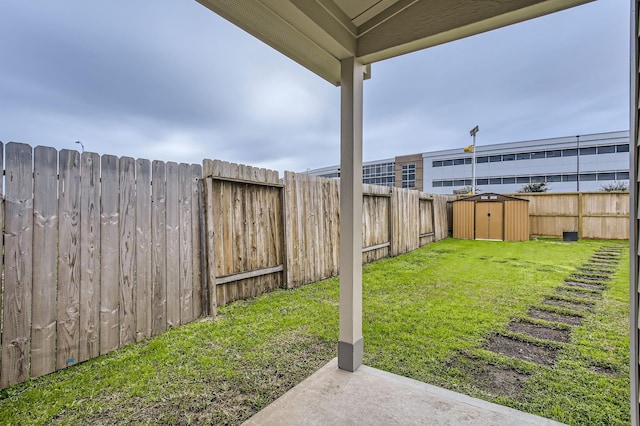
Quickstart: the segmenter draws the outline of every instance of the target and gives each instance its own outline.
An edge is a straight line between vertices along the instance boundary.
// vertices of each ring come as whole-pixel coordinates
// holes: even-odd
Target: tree
[[[616,191],[627,191],[629,190],[629,186],[628,184],[624,182],[620,182],[616,181],[616,182],[604,185],[600,188],[603,191],[609,192]]]
[[[546,192],[550,189],[549,188],[547,182],[538,182],[536,183],[532,183],[523,185],[523,187],[517,192],[522,193]]]

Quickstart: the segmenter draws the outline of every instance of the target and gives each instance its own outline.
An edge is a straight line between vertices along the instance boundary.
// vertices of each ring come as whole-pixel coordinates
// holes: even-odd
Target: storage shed
[[[486,193],[463,198],[453,202],[453,237],[463,239],[517,241],[525,241],[529,239],[529,200],[492,193]]]

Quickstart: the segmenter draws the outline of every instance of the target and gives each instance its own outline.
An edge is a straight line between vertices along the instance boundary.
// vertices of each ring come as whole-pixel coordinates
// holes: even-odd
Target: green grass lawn
[[[549,239],[519,243],[471,241],[447,239],[401,256],[365,265],[363,277],[365,364],[535,414],[576,425],[629,424],[628,251],[627,242],[583,241],[571,244]],[[116,423],[201,424],[238,424],[260,410],[335,356],[338,332],[338,279],[332,279],[288,291],[278,291],[220,308],[217,319],[204,319],[66,370],[0,391],[0,424],[112,424]],[[530,307],[538,307],[602,246],[625,247],[612,279],[593,302],[591,312],[583,313],[581,325],[570,327],[534,319],[532,323],[571,331],[568,343],[555,343],[529,338],[509,329],[509,322],[526,317]],[[549,367],[488,351],[487,343],[496,333],[558,350],[555,362]],[[514,392],[507,392],[486,380],[493,372],[500,370],[525,379]]]

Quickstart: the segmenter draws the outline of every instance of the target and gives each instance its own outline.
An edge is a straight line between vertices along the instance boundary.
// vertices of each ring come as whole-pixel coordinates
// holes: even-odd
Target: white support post
[[[640,9],[640,1],[632,0],[630,13],[631,19],[631,37],[630,62],[631,68],[630,101],[630,178],[629,182],[630,200],[630,340],[631,348],[630,352],[631,426],[640,426],[640,369],[639,362],[640,352],[639,309],[640,297],[639,293],[640,267],[639,247],[640,242],[640,173],[638,163],[640,159],[640,97],[638,91],[640,84],[639,64],[640,56],[640,31],[640,24],[638,20],[638,13]]]
[[[338,368],[353,372],[362,364],[363,354],[362,315],[362,158],[363,92],[364,66],[351,57],[341,61],[341,134],[340,189],[340,293],[338,359]]]

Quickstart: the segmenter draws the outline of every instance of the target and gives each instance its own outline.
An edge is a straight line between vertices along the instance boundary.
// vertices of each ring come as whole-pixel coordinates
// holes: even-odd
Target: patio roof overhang
[[[362,313],[362,146],[363,80],[369,76],[371,63],[523,21],[592,1],[588,0],[245,0],[196,0],[210,9],[333,84],[341,86],[340,211],[340,326],[338,346],[338,365],[341,370],[354,371],[363,363]]]
[[[589,2],[594,0],[245,0],[196,0],[208,8],[333,84],[341,85],[341,60],[352,57],[364,65],[502,27]]]

